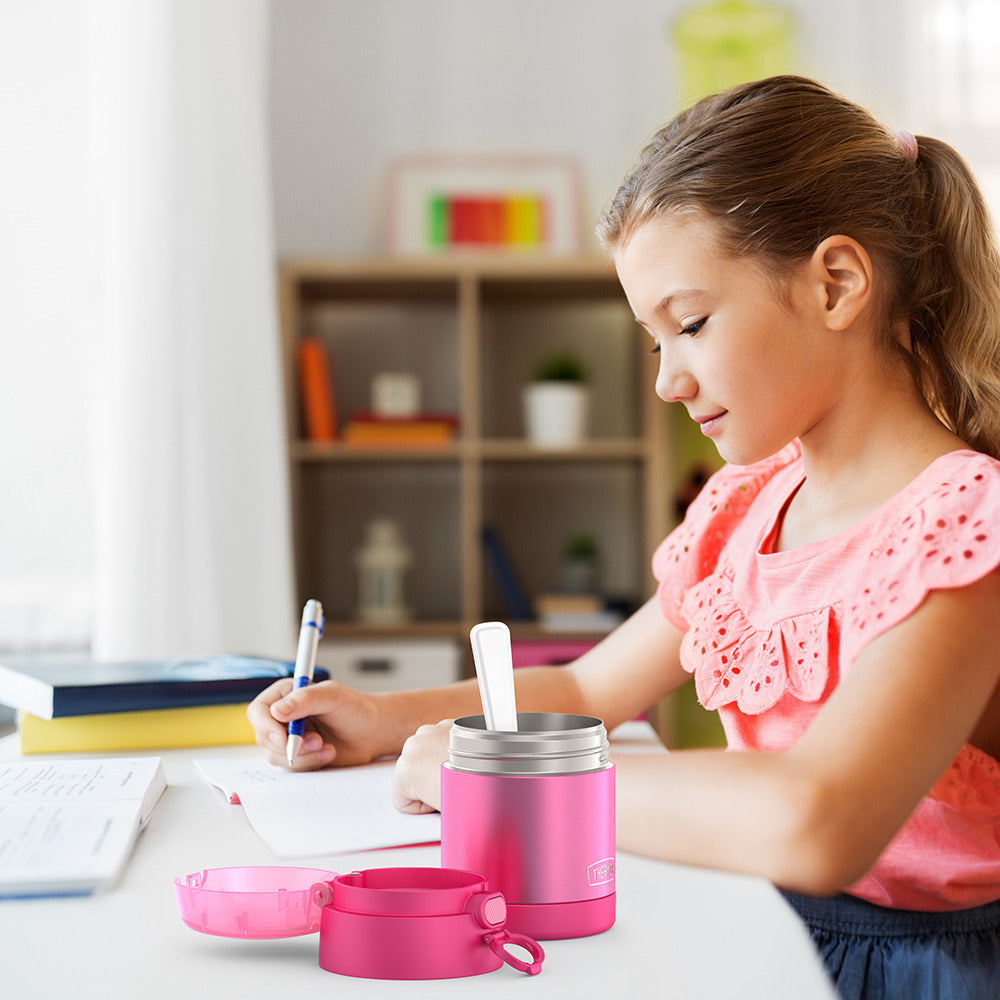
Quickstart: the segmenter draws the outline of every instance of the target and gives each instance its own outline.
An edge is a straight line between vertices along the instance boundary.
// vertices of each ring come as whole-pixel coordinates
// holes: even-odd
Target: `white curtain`
[[[92,384],[95,596],[93,653],[102,659],[229,651],[291,656],[295,624],[270,195],[268,132],[268,6],[266,0],[92,0],[90,160],[95,318]]]

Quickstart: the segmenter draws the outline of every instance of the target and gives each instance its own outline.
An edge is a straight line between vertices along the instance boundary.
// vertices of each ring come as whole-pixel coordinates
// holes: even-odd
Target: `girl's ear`
[[[819,243],[809,261],[809,269],[823,313],[824,322],[830,329],[843,330],[850,326],[869,303],[872,295],[873,271],[871,259],[863,247],[850,237],[835,234]]]

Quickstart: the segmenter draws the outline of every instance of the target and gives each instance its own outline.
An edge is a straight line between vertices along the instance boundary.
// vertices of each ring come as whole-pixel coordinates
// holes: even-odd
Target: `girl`
[[[597,715],[611,728],[680,685],[692,671],[701,703],[721,714],[731,751],[696,750],[617,761],[618,847],[663,859],[762,875],[777,885],[806,920],[843,997],[994,997],[1000,994],[1000,407],[1000,261],[985,204],[964,162],[942,141],[886,132],[868,113],[808,79],[779,77],[742,86],[691,107],[653,138],[598,224],[631,307],[659,356],[658,396],[683,404],[726,461],[653,557],[659,592],[617,631],[569,667],[517,671],[519,708]],[[260,695],[248,712],[263,747],[280,763],[288,720],[308,715],[314,728],[300,758],[304,767],[353,763],[400,750],[394,796],[401,809],[437,809],[449,722],[434,721],[480,710],[475,681],[431,691],[368,696],[326,683],[289,695],[287,680]]]

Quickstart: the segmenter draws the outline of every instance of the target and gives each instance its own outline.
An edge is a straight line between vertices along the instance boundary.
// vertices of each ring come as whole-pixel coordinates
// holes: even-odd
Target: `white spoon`
[[[517,732],[517,720],[510,633],[507,625],[501,622],[486,622],[475,625],[471,630],[470,637],[487,730],[493,731]]]

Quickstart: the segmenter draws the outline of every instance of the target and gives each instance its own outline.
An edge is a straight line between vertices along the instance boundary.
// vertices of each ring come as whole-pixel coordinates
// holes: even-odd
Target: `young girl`
[[[942,141],[885,131],[868,113],[808,79],[779,77],[742,86],[691,107],[653,138],[598,224],[632,309],[659,356],[658,396],[682,403],[728,464],[712,478],[653,557],[659,592],[607,639],[569,667],[517,671],[518,708],[597,715],[611,729],[695,675],[699,699],[722,716],[730,751],[694,750],[617,761],[618,847],[655,857],[765,876],[779,887],[808,924],[843,997],[995,997],[1000,995],[1000,405],[1000,259],[983,199],[962,159]],[[282,762],[287,721],[309,715],[313,729],[300,755],[301,767],[354,763],[401,750],[394,794],[401,809],[437,809],[448,724],[436,720],[480,711],[475,681],[435,690],[371,696],[323,683],[292,694],[285,680],[258,697],[248,713],[271,760]]]

